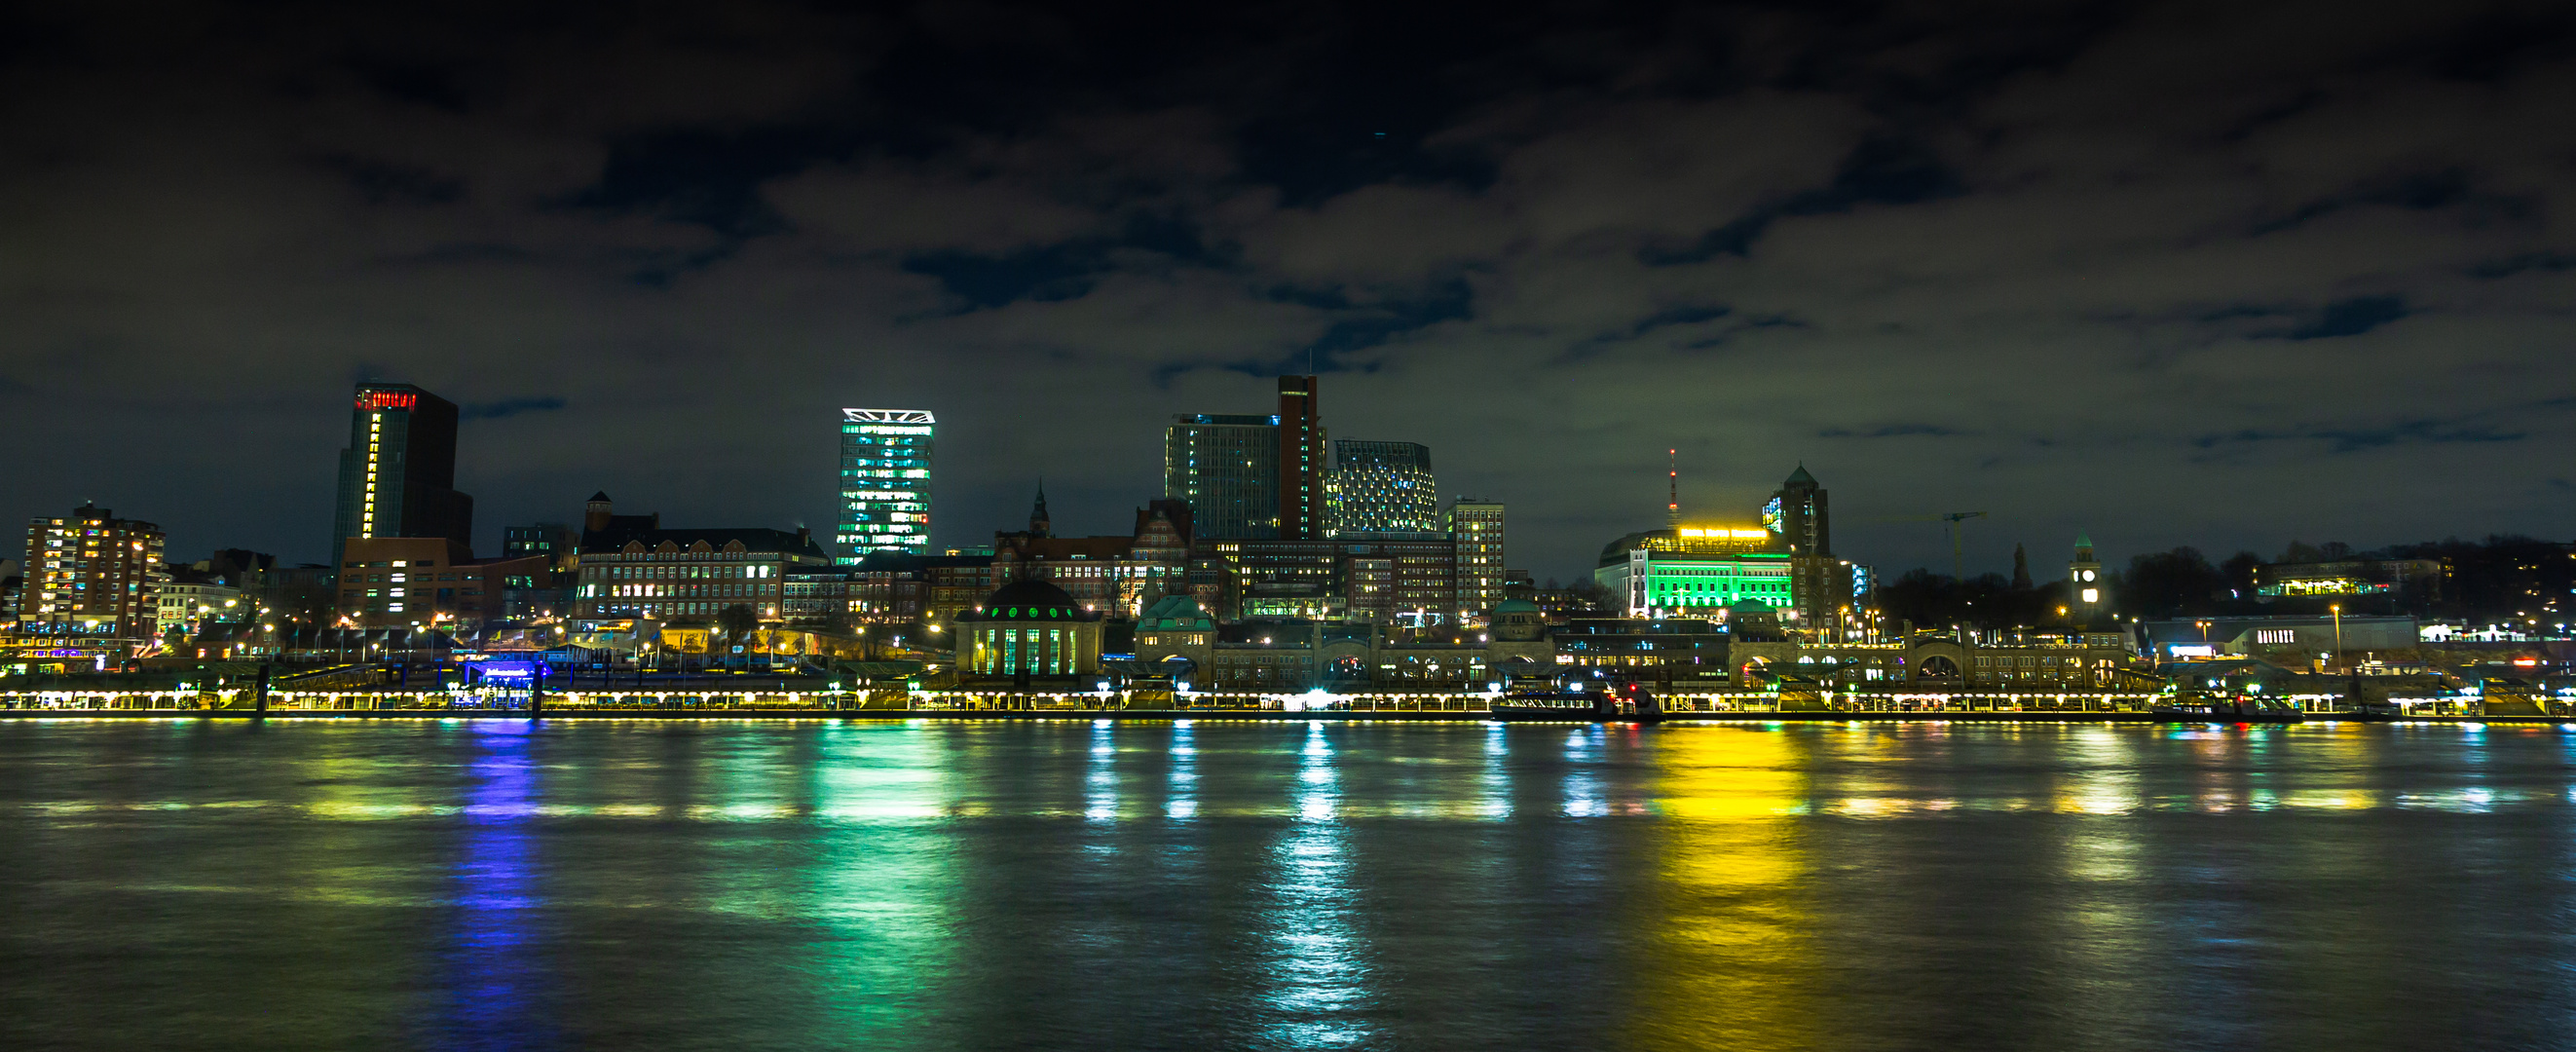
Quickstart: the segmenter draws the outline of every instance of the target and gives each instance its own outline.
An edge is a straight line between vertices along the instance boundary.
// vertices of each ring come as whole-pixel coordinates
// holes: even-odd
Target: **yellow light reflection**
[[[1812,901],[1806,883],[1812,867],[1797,823],[1809,794],[1803,743],[1794,734],[1754,728],[1704,727],[1660,730],[1653,741],[1658,778],[1654,807],[1662,815],[1659,878],[1639,917],[1650,926],[1628,1044],[1643,1048],[1702,1049],[1712,1048],[1795,1049],[1817,1046],[1818,964]]]

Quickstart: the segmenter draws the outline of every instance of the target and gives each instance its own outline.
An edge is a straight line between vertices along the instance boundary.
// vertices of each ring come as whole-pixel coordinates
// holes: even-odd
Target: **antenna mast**
[[[1678,499],[1677,449],[1668,449],[1668,526],[1678,529],[1680,522]]]

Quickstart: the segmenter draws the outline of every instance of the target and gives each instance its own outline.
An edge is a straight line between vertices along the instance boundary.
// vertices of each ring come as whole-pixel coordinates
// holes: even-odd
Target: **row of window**
[[[670,580],[763,579],[776,577],[778,568],[775,564],[737,565],[724,566],[625,566],[593,567],[594,574],[615,580]]]

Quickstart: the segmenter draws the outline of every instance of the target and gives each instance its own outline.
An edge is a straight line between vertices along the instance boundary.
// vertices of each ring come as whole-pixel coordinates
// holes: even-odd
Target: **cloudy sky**
[[[678,524],[830,524],[838,406],[928,407],[939,413],[939,539],[966,544],[1016,522],[1043,474],[1060,532],[1115,532],[1160,486],[1160,428],[1173,412],[1267,412],[1274,374],[1317,368],[1332,434],[1430,444],[1444,491],[1510,502],[1512,562],[1545,576],[1581,573],[1609,537],[1661,523],[1666,448],[1680,449],[1687,510],[1742,519],[1802,460],[1832,490],[1839,553],[1895,570],[1949,561],[1939,525],[1885,520],[1970,509],[1970,569],[2003,567],[2018,539],[2045,565],[2087,528],[2112,559],[2185,542],[2218,552],[2338,538],[2358,545],[2512,530],[2566,539],[2576,498],[2569,420],[2576,403],[2576,18],[2564,4],[1926,3],[1430,8],[1381,3],[810,6],[757,4],[453,5],[409,19],[363,4],[28,5],[0,18],[0,512],[11,522],[93,500],[170,528],[174,556],[235,545],[318,559],[354,380],[409,379],[470,408],[459,473],[488,553],[505,523],[570,518],[594,488]]]

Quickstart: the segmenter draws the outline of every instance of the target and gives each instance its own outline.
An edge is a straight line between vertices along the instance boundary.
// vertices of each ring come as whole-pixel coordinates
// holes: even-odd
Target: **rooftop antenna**
[[[1678,507],[1678,492],[1677,449],[1668,449],[1668,526],[1677,529],[1681,523]]]

